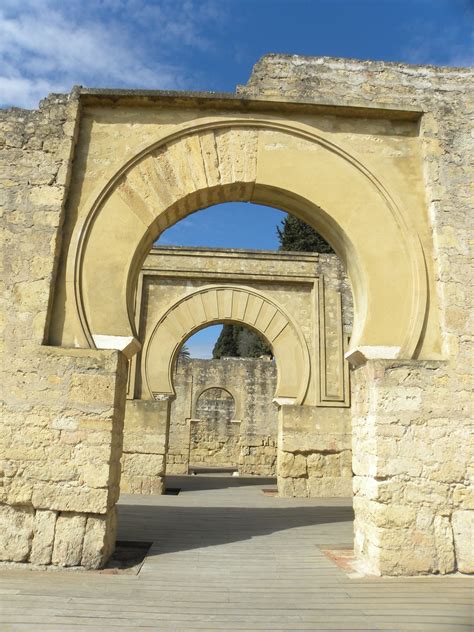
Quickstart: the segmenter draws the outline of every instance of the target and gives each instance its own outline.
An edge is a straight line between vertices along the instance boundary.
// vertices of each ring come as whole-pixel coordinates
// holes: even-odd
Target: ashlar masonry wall
[[[355,549],[363,563],[373,572],[392,575],[427,573],[474,572],[474,489],[472,477],[473,450],[472,378],[472,251],[469,244],[472,227],[473,198],[472,194],[474,141],[471,130],[474,111],[474,72],[472,68],[444,68],[340,59],[269,55],[256,64],[249,83],[240,89],[242,96],[360,107],[370,113],[381,107],[420,112],[417,136],[420,146],[427,208],[434,251],[433,263],[441,322],[442,345],[438,359],[389,361],[371,360],[352,373],[354,501],[355,513]],[[358,138],[353,137],[359,159],[367,164],[379,150],[370,142],[361,147]],[[382,242],[380,256],[385,257]]]
[[[70,349],[42,346],[47,337],[50,306],[61,240],[63,204],[67,190],[77,122],[78,104],[77,94],[53,95],[41,103],[39,110],[31,112],[17,109],[0,111],[0,207],[2,218],[2,267],[0,295],[1,308],[0,417],[0,559],[48,565],[97,567],[102,565],[115,546],[115,504],[118,497],[127,365],[122,353],[112,350]]]
[[[417,245],[403,229],[403,249],[394,237],[391,248],[408,256],[395,260],[381,234],[370,233],[370,250],[359,239],[357,252],[339,231],[333,232],[346,264],[357,263],[358,302],[368,298],[378,318],[361,322],[366,305],[357,304],[353,338],[365,342],[362,350],[353,349],[353,457],[355,504],[355,549],[360,560],[371,572],[388,575],[474,571],[472,536],[474,520],[471,435],[472,353],[472,255],[468,241],[472,230],[473,70],[279,55],[264,57],[255,67],[249,83],[234,96],[133,93],[80,90],[46,99],[37,111],[7,110],[0,112],[0,206],[2,214],[2,275],[0,293],[2,321],[0,471],[0,558],[93,566],[103,565],[113,542],[125,398],[126,362],[122,351],[96,349],[77,310],[85,309],[97,328],[90,331],[110,343],[117,337],[132,337],[131,344],[119,347],[130,354],[139,347],[128,316],[134,288],[128,287],[128,265],[138,272],[158,218],[165,228],[201,205],[238,199],[298,207],[301,191],[313,201],[300,213],[311,223],[336,229],[330,218],[340,216],[352,238],[357,237],[351,217],[382,218],[396,234],[407,218],[414,217]],[[195,173],[213,176],[201,192],[188,178],[161,180],[154,194],[168,193],[172,204],[184,198],[191,206],[176,205],[170,218],[158,202],[148,205],[139,194],[149,190],[140,175],[140,156],[168,139],[146,164],[161,164],[160,179],[169,164],[189,165],[188,139],[193,146],[194,164],[203,166],[203,146],[217,162]],[[324,201],[338,200],[334,208],[318,210],[302,169],[311,169],[312,161],[322,167],[331,159],[359,196],[376,190],[385,194],[383,205],[374,192],[369,216],[360,203],[355,212],[339,179],[320,181]],[[415,337],[399,356],[383,344],[388,339],[401,349],[403,330],[410,329],[409,308],[424,317],[411,332]],[[278,154],[305,161],[295,170],[279,168]],[[289,458],[302,473],[310,471],[302,432],[299,449],[307,462]],[[410,284],[410,295],[393,291],[401,269]],[[165,418],[169,413],[169,400],[139,403],[154,408]],[[383,296],[394,306],[405,305],[403,320],[394,308],[385,319]],[[321,139],[326,139],[351,160],[338,160]],[[132,162],[131,183],[115,177]],[[246,119],[247,129],[231,129],[234,116]],[[85,260],[76,249],[77,239],[86,239]],[[98,211],[90,235],[87,230],[91,210]],[[424,278],[428,280],[428,297],[418,293]],[[126,229],[113,223],[119,215],[129,222]],[[83,263],[79,285],[74,280],[75,269]],[[213,119],[203,134],[200,126],[205,118]],[[141,462],[151,462],[142,443]],[[132,439],[137,448],[144,433],[138,432]],[[395,206],[401,211],[398,224],[391,212]],[[246,177],[235,182],[234,167]],[[386,286],[386,274],[390,273],[393,287]],[[121,249],[110,248],[110,236]]]
[[[275,363],[268,359],[225,358],[220,360],[183,360],[178,363],[175,379],[176,398],[171,405],[169,443],[167,461],[167,473],[183,474],[188,472],[188,466],[217,466],[222,465],[235,466],[241,475],[276,476],[276,466],[278,419],[278,409],[273,400],[276,385],[277,371]],[[223,430],[210,441],[205,441],[202,434],[207,426],[205,412],[201,417],[199,403],[201,396],[210,388],[223,388],[233,397],[234,409],[232,417],[222,421],[227,429],[227,441]],[[218,456],[221,449],[219,443],[233,442],[232,457],[228,462]]]
[[[241,475],[277,476],[280,496],[351,496],[350,420],[348,367],[343,358],[345,339],[350,333],[353,320],[352,299],[347,277],[338,256],[330,254],[167,247],[153,247],[142,267],[136,301],[136,317],[141,337],[144,341],[143,350],[132,360],[125,420],[124,455],[122,461],[122,490],[134,493],[162,493],[164,472],[171,474],[186,474],[191,466],[216,466],[237,467]],[[169,307],[179,303],[191,292],[218,282],[234,286],[245,285],[284,306],[299,328],[308,353],[309,386],[305,398],[305,407],[291,405],[292,400],[279,401],[277,394],[277,371],[294,361],[294,350],[290,347],[287,355],[270,363],[266,360],[227,359],[216,361],[193,360],[172,366],[172,357],[165,356],[162,345],[150,343]],[[210,423],[197,414],[197,400],[204,389],[227,388],[235,400],[235,418],[230,422]],[[161,376],[171,370],[175,395],[159,392],[159,381],[148,378],[151,372]],[[174,325],[175,330],[182,327],[182,315]],[[236,302],[229,292],[230,302]]]

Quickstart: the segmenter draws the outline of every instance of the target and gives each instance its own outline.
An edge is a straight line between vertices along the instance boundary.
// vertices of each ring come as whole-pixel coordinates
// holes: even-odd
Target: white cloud
[[[404,49],[404,59],[412,63],[421,64],[430,64],[452,66],[474,66],[474,32],[460,25],[456,27],[452,25],[439,28],[439,24],[427,22],[422,24],[416,24],[407,29],[407,44]],[[466,19],[472,18],[474,13],[466,11]]]
[[[105,87],[133,87],[177,89],[184,88],[189,80],[189,73],[179,58],[182,50],[207,49],[213,45],[205,33],[212,32],[212,23],[224,18],[224,14],[213,1],[185,0],[150,2],[143,0],[62,1],[58,0],[2,0],[0,11],[0,104],[35,108],[39,99],[52,91],[69,91],[74,84]]]

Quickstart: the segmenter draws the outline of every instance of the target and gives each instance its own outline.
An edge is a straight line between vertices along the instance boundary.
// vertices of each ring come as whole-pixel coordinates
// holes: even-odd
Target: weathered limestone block
[[[121,480],[121,491],[124,493],[150,495],[155,494],[159,495],[163,493],[165,488],[164,477],[160,476],[135,475],[123,474]]]
[[[474,510],[474,484],[469,487],[463,485],[457,485],[453,492],[453,504],[457,507],[467,510]]]
[[[294,483],[295,479],[289,477],[287,478],[280,478],[278,481],[278,492],[279,496],[284,497],[290,498],[295,496],[295,492]]]
[[[11,561],[20,562],[27,561],[30,553],[33,536],[34,522],[34,510],[30,507],[0,505],[0,559],[6,561]]]
[[[154,432],[145,433],[141,432],[132,432],[128,431],[124,433],[124,445],[123,450],[128,453],[155,454],[162,454],[165,452],[166,442],[166,435],[159,432],[157,427]]]
[[[44,510],[38,509],[35,514],[34,527],[34,534],[31,552],[29,561],[35,564],[42,564],[46,565],[51,563],[55,535],[55,531],[57,516],[57,512],[49,510]]]
[[[338,477],[342,476],[343,467],[347,473],[349,478],[351,478],[351,471],[348,471],[347,464],[345,460],[343,460],[345,455],[347,454],[347,450],[343,452],[331,453],[323,455],[323,477]]]
[[[304,478],[293,478],[293,488],[295,497],[303,497],[303,498],[308,496],[308,491],[307,480]]]
[[[124,426],[124,447],[121,459],[121,491],[128,493],[151,494],[159,494],[163,492],[164,486],[163,477],[165,473],[165,455],[167,446],[169,410],[170,404],[169,399],[160,401],[128,400],[126,404]]]
[[[110,494],[111,490],[106,488],[100,489],[94,489],[84,486],[66,486],[59,484],[44,482],[35,483],[32,499],[32,504],[35,508],[42,509],[51,509],[57,511],[105,513],[107,510],[111,501]]]
[[[122,459],[124,472],[126,472],[128,476],[163,476],[165,472],[165,458],[164,454],[132,454],[124,453]]]
[[[350,478],[323,476],[325,477],[317,478],[309,477],[307,480],[307,484],[308,496],[313,498],[316,497],[326,498],[337,497],[343,497],[350,498],[352,495],[352,479]]]
[[[457,567],[460,572],[470,574],[474,573],[474,511],[470,510],[460,510],[454,512],[452,516],[452,526],[456,556]]]
[[[417,511],[415,507],[394,505],[393,504],[387,505],[381,503],[369,501],[364,501],[364,509],[371,517],[373,525],[380,528],[403,527],[408,527],[413,524],[417,516]]]
[[[1,499],[12,505],[27,505],[31,504],[33,492],[33,482],[29,480],[20,479],[13,477],[5,477],[3,490],[3,498]]]
[[[337,452],[351,449],[351,416],[350,409],[344,408],[322,408],[314,406],[294,406],[282,405],[279,412],[279,425],[282,441],[280,448],[288,452]]]
[[[56,524],[53,553],[52,554],[52,563],[59,566],[76,566],[81,564],[83,544],[87,517],[85,514],[81,514],[69,512],[62,512],[57,519]]]
[[[184,475],[188,473],[188,460],[179,461],[176,457],[173,457],[177,460],[171,460],[169,456],[166,465],[166,471],[167,475]],[[157,491],[152,493],[158,493]]]
[[[110,464],[106,462],[102,464],[96,464],[92,463],[82,466],[78,481],[85,486],[95,489],[107,488],[108,484],[113,484],[116,477]]]
[[[281,452],[278,459],[277,471],[279,477],[294,477],[292,478],[306,477],[307,471],[306,459],[303,455],[286,452]]]
[[[308,454],[307,459],[307,465],[308,477],[321,477],[325,475],[325,464],[326,460],[323,454],[319,452],[316,452]]]
[[[453,532],[450,520],[448,516],[436,515],[433,522],[434,527],[435,543],[437,559],[437,571],[442,574],[450,573],[454,571],[456,563],[455,557],[455,553],[453,545]]]
[[[87,520],[82,549],[81,565],[89,569],[97,569],[103,567],[112,553],[115,547],[117,524],[116,508],[112,508],[106,515],[88,515]]]
[[[362,559],[376,574],[405,575],[424,573],[449,573],[464,566],[455,558],[466,555],[466,541],[472,546],[472,534],[468,534],[468,526],[463,519],[456,521],[457,508],[465,500],[469,504],[469,493],[465,483],[469,462],[468,424],[449,420],[449,392],[439,393],[451,383],[444,365],[437,363],[426,363],[378,361],[369,363],[354,373],[354,466],[356,476],[354,480],[355,548]],[[413,403],[416,392],[417,408],[405,401],[405,389],[408,389],[408,399]],[[459,552],[456,546],[456,538],[459,542]]]
[[[306,406],[301,407],[284,405],[280,408],[279,419],[279,435],[280,439],[278,461],[278,482],[280,494],[290,496],[298,495],[305,496],[338,497],[351,495],[352,475],[351,450],[349,446],[350,418],[350,410],[341,408],[322,408]],[[294,477],[294,485],[284,479]],[[297,482],[300,478],[306,482]]]

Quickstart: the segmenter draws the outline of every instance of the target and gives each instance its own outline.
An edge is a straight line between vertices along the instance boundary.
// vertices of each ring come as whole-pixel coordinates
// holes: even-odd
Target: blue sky
[[[247,81],[254,63],[267,52],[376,59],[410,63],[452,65],[474,65],[474,0],[103,0],[0,0],[0,106],[36,107],[40,99],[51,92],[69,92],[72,86],[193,90],[234,91],[236,85]],[[269,249],[277,246],[275,228],[280,216],[277,211],[236,204],[197,213],[166,232],[160,243]],[[213,338],[204,330],[189,344],[197,355],[209,354]],[[241,228],[247,226],[249,213],[253,214],[251,234]],[[209,221],[213,213],[220,219],[217,223]]]
[[[193,214],[182,220],[163,233],[157,243],[166,246],[198,246],[228,248],[241,248],[271,250],[278,249],[279,244],[276,227],[286,215],[282,211],[269,207],[250,203],[232,202],[216,205]]]
[[[255,60],[269,52],[381,59],[414,63],[429,63],[453,65],[472,65],[474,58],[473,34],[474,4],[472,0],[128,0],[0,0],[0,104],[35,107],[41,97],[52,91],[69,91],[75,83],[90,87],[121,87],[233,91],[237,83],[246,83]]]

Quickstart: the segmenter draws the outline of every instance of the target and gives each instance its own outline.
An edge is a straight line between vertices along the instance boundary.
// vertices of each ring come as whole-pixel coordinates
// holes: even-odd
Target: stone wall
[[[474,71],[468,68],[443,68],[351,60],[270,55],[263,58],[254,68],[250,82],[239,90],[245,97],[275,98],[365,108],[366,114],[380,107],[419,112],[419,135],[429,222],[434,248],[433,266],[440,309],[442,338],[441,363],[370,361],[352,374],[356,385],[353,395],[353,454],[355,506],[355,547],[363,563],[373,572],[384,574],[446,573],[451,571],[474,572],[473,547],[474,498],[470,469],[472,465],[472,423],[469,402],[472,392],[472,252],[469,246],[469,236],[472,229],[472,158],[474,147],[471,125],[474,107]]]
[[[351,417],[351,411],[347,408],[298,407],[285,405],[280,408],[278,442],[279,446],[277,471],[279,495],[294,497],[350,497],[352,493]]]
[[[189,462],[191,466],[218,467],[237,467],[239,458],[240,436],[240,421],[235,420],[235,401],[233,395],[219,386],[211,386],[200,393],[195,401],[194,419],[190,420],[190,435]]]
[[[89,92],[50,97],[35,113],[16,109],[0,111],[0,145],[2,232],[2,371],[1,494],[1,558],[93,566],[103,564],[113,541],[125,375],[123,355],[110,351],[41,348],[48,341],[72,347],[89,346],[78,319],[72,270],[76,262],[67,245],[81,228],[96,197],[126,163],[158,139],[175,132],[177,121],[202,119],[211,107],[227,120],[231,111],[267,119],[297,118],[304,125],[313,125],[381,177],[395,204],[400,201],[419,214],[418,237],[425,250],[430,296],[421,345],[407,360],[370,360],[355,372],[353,452],[356,550],[367,567],[380,574],[409,574],[474,570],[470,545],[474,510],[468,464],[472,451],[466,440],[472,424],[465,408],[472,383],[472,360],[469,315],[472,261],[469,247],[473,142],[470,122],[473,112],[473,70],[407,66],[380,62],[283,56],[267,56],[257,64],[247,87],[240,89],[242,99],[226,100],[211,94],[204,98],[142,95],[89,95],[89,110],[80,118],[80,149],[74,162],[75,186],[64,225],[64,211],[80,109]],[[128,336],[126,272],[118,279],[112,275],[131,259],[118,256],[101,269],[107,240],[88,258],[89,301],[103,302],[105,295],[96,291],[97,274],[107,271],[120,286],[120,328],[95,333]],[[137,228],[137,240],[156,218],[145,203],[127,210],[130,228],[118,234],[131,249],[130,230]],[[303,446],[304,467],[296,452],[282,460],[281,478],[306,478],[295,474],[309,470],[309,456]],[[392,259],[380,239],[380,254],[363,273],[386,271],[400,270],[404,261]],[[115,234],[105,213],[97,239]],[[340,242],[348,264],[361,254]],[[53,293],[58,296],[53,329],[49,331]],[[115,320],[116,307],[111,300],[103,321]],[[264,158],[270,166],[275,147],[271,142]],[[294,144],[300,141],[280,133],[277,137]],[[225,194],[237,195],[238,188],[230,184]],[[203,196],[204,205],[222,199]],[[229,138],[257,137],[237,132]],[[115,284],[101,286],[117,295]],[[221,150],[228,135],[218,134]],[[256,192],[255,179],[244,183]],[[398,151],[406,152],[406,161],[397,159]],[[397,325],[397,313],[392,313],[390,323]],[[293,467],[295,476],[282,476]],[[63,246],[62,267],[57,264]],[[390,292],[382,282],[380,292]]]
[[[2,217],[1,340],[0,525],[0,560],[29,561],[35,564],[96,567],[104,563],[115,545],[115,505],[119,491],[119,461],[121,450],[126,362],[119,352],[42,347],[47,335],[51,301],[60,246],[63,211],[75,138],[78,106],[77,94],[51,96],[42,102],[38,111],[13,109],[0,111],[0,206]]]
[[[276,474],[276,445],[278,412],[273,400],[276,386],[277,370],[274,362],[264,359],[225,358],[221,360],[182,360],[178,364],[174,382],[177,398],[171,403],[169,444],[167,462],[167,472],[176,474],[187,473],[189,465],[226,466],[237,466],[240,474],[271,476]],[[224,388],[234,399],[234,411],[232,419],[222,420],[219,429],[205,421],[210,419],[199,414],[201,395],[210,388]]]
[[[240,423],[221,419],[209,419],[204,416],[197,419],[190,420],[190,436],[189,461],[191,472],[194,467],[231,468],[238,469],[240,446]]]
[[[125,415],[123,445],[123,453],[121,463],[122,472],[121,483],[121,491],[128,493],[149,494],[161,494],[164,490],[165,463],[168,437],[170,403],[168,399],[157,401],[127,400],[126,404]]]
[[[163,455],[166,454],[166,474],[185,474],[193,467],[236,467],[241,475],[277,476],[279,495],[289,497],[346,497],[352,494],[351,435],[351,410],[347,408],[284,405],[278,408],[273,401],[277,378],[277,368],[274,362],[264,359],[225,358],[220,360],[179,360],[174,378],[176,397],[169,405],[169,437],[166,449],[166,413],[159,414],[159,406],[165,411],[169,401],[155,402],[140,400],[128,401],[124,428],[124,455],[122,461],[122,489],[134,493],[161,493],[163,488]],[[204,408],[200,402],[202,395],[217,388],[226,389],[233,401],[228,400],[222,415],[218,417],[209,412],[209,402]]]
[[[355,547],[364,560],[371,560],[370,569],[383,568],[390,575],[425,573],[473,572],[474,490],[468,476],[473,463],[470,447],[474,428],[474,422],[462,423],[470,414],[472,402],[465,383],[457,381],[447,362],[391,362],[373,361],[354,373],[355,387],[353,427],[355,512]],[[453,396],[456,400],[456,416],[452,410]],[[408,548],[410,555],[403,555]]]
[[[225,306],[230,305],[235,317],[248,319],[251,327],[262,327],[261,336],[272,336],[271,322],[279,323],[275,309],[288,322],[287,335],[292,331],[292,340],[283,336],[269,341],[280,364],[279,390],[283,390],[287,404],[288,397],[296,396],[307,405],[348,405],[349,393],[347,366],[343,358],[345,340],[352,329],[353,311],[350,287],[340,259],[336,256],[314,253],[258,251],[252,250],[166,247],[154,247],[145,259],[139,278],[135,309],[138,333],[144,349],[132,360],[128,398],[151,399],[158,393],[171,395],[174,389],[170,381],[175,350],[179,344],[173,337],[178,330],[190,336],[195,325],[190,315],[202,312],[201,300],[205,302],[207,319],[222,321],[231,317]],[[261,312],[268,315],[261,322],[256,316]],[[214,314],[215,297],[221,313]],[[242,303],[247,306],[242,316],[239,307]],[[266,306],[259,309],[262,299]],[[282,395],[273,390],[275,397]]]
[[[116,351],[66,350],[50,347],[40,347],[36,355],[30,354],[27,373],[18,371],[17,382],[4,382],[5,392],[2,414],[1,452],[0,559],[67,566],[82,565],[91,568],[99,567],[105,562],[115,546],[115,504],[119,497],[120,459],[122,448],[123,408],[125,403],[126,359]],[[20,412],[23,424],[16,423]]]

